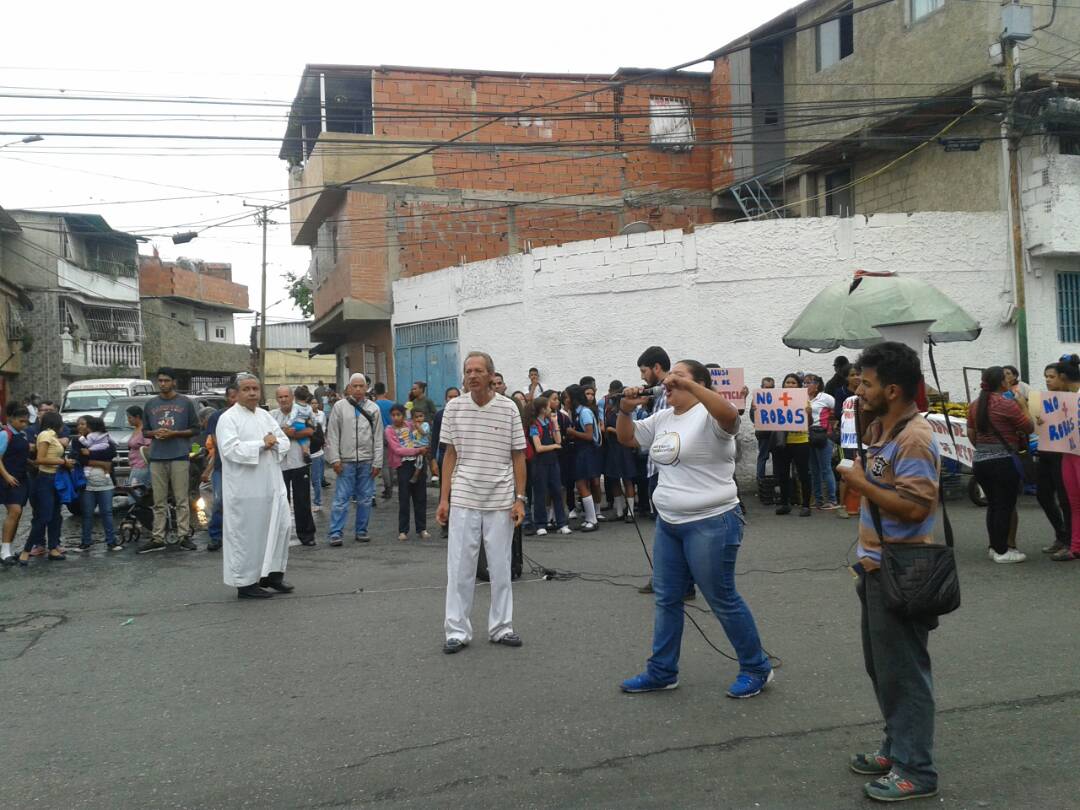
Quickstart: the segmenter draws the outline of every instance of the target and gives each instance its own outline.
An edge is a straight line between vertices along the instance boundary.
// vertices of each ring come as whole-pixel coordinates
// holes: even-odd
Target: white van
[[[116,398],[157,393],[156,387],[150,380],[126,378],[85,379],[71,384],[65,390],[60,409],[60,414],[65,424],[74,424],[83,415],[100,416],[109,403]]]

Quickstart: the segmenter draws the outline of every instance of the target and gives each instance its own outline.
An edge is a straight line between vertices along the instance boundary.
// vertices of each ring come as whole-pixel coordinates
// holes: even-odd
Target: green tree
[[[284,277],[288,285],[288,293],[289,297],[306,318],[312,317],[314,309],[313,300],[313,292],[308,274],[298,275],[291,272],[285,272]]]

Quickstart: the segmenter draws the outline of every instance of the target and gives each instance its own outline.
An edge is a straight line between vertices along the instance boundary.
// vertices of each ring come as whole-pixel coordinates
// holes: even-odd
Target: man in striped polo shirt
[[[866,471],[858,459],[850,470],[840,470],[848,486],[861,495],[861,511],[858,537],[859,575],[857,589],[861,604],[861,625],[864,662],[885,721],[885,736],[876,752],[855,754],[848,763],[856,773],[880,777],[864,785],[866,796],[879,801],[898,801],[936,796],[938,776],[933,761],[935,707],[928,642],[929,631],[937,626],[937,618],[905,618],[886,607],[880,578],[881,540],[891,543],[933,543],[941,456],[929,423],[919,415],[915,400],[922,377],[919,355],[902,343],[886,342],[867,348],[858,360],[863,380],[857,391],[866,421],[872,420],[863,437],[867,450]],[[870,506],[875,503],[880,513],[882,531],[880,538]]]
[[[526,477],[525,440],[520,414],[514,402],[494,390],[494,363],[487,353],[470,352],[464,362],[464,384],[468,394],[446,401],[439,440],[445,451],[440,482],[441,495],[436,517],[439,524],[449,525],[444,653],[460,652],[473,638],[470,620],[480,543],[484,543],[489,568],[491,592],[488,632],[490,642],[520,648],[522,640],[512,629],[511,550],[514,529],[524,518]]]

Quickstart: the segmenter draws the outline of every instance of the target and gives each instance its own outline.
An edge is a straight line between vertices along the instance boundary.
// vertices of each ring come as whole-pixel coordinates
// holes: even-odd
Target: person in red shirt
[[[974,474],[987,499],[986,521],[990,544],[990,558],[997,563],[1021,563],[1027,556],[1016,549],[1009,548],[1008,541],[1022,481],[1017,453],[1027,448],[1027,438],[1034,428],[1032,420],[1015,400],[1004,397],[1007,387],[1002,366],[991,366],[983,371],[980,397],[968,407],[968,430],[975,446],[973,465]]]

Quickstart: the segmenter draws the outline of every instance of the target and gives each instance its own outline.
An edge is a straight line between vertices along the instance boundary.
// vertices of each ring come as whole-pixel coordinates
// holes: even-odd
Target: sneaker
[[[343,542],[341,536],[331,536],[329,539],[329,545],[333,547],[341,547]]]
[[[889,774],[893,765],[892,760],[882,755],[878,752],[852,755],[849,764],[850,769],[855,773],[863,775],[882,776]]]
[[[992,547],[988,547],[987,551],[988,553],[988,557],[991,561],[995,561],[996,553]]]
[[[370,537],[368,532],[361,532],[356,534],[354,538],[356,542],[365,543],[370,542]]]
[[[1015,549],[1010,549],[1003,554],[993,553],[993,562],[1002,564],[1021,563],[1026,560],[1026,555]]]
[[[547,528],[540,528],[535,530],[534,535],[537,536],[547,536]]]
[[[165,549],[166,553],[178,553],[184,550],[180,545],[179,540],[171,543],[167,542],[165,544]]]
[[[124,547],[122,543],[115,543],[108,546],[108,552],[118,552],[123,551]]]
[[[799,517],[808,517],[812,515],[812,510],[808,507],[801,508],[799,513]]]
[[[70,549],[70,550],[77,553],[82,553],[89,552],[93,546],[89,544],[81,544]]]
[[[194,551],[198,549],[197,545],[189,538],[184,538],[178,542],[179,547],[185,550]]]
[[[595,523],[591,523],[587,522],[583,522],[579,528],[580,531],[585,533],[597,531],[598,525]]]
[[[467,646],[467,642],[465,642],[460,639],[454,638],[446,639],[442,649],[445,654],[453,654],[459,652]]]
[[[678,680],[669,683],[665,683],[654,678],[646,672],[640,674],[625,680],[620,684],[620,688],[624,693],[634,694],[655,691],[673,690],[678,687]]]
[[[1069,548],[1066,544],[1056,541],[1054,543],[1041,549],[1041,552],[1045,554],[1056,554]]]
[[[136,548],[136,554],[142,554],[164,550],[166,546],[164,542],[151,539],[139,544]]]
[[[419,533],[420,540],[427,540],[431,539],[431,534],[426,530],[424,530]]]
[[[576,509],[572,509],[569,513],[568,515],[568,519],[576,519],[579,517],[577,512]]]
[[[497,639],[490,639],[490,643],[502,645],[517,648],[522,646],[523,644],[521,637],[516,632],[510,632]]]
[[[752,697],[761,693],[764,689],[774,678],[774,671],[770,670],[766,676],[746,673],[740,673],[736,679],[728,689],[725,695],[735,699],[743,699]]]
[[[1074,553],[1070,549],[1066,548],[1050,556],[1050,560],[1057,562],[1080,560],[1080,554]]]
[[[567,526],[562,526],[557,529],[557,533],[561,535],[568,535],[572,533],[571,527]]]
[[[408,537],[407,533],[402,532],[398,534],[398,538],[396,538],[400,541],[407,541]]]
[[[828,511],[835,510],[839,508],[838,504],[830,501],[820,508],[823,510]]]
[[[642,587],[638,588],[638,592],[642,594],[653,594],[654,592],[651,577],[648,582]]]
[[[890,802],[932,797],[938,794],[938,787],[928,788],[920,788],[908,779],[894,772],[890,772],[876,780],[865,784],[864,791],[869,798],[880,801]]]
[[[789,505],[780,505],[775,510],[775,515],[787,515],[792,511],[792,507]]]

